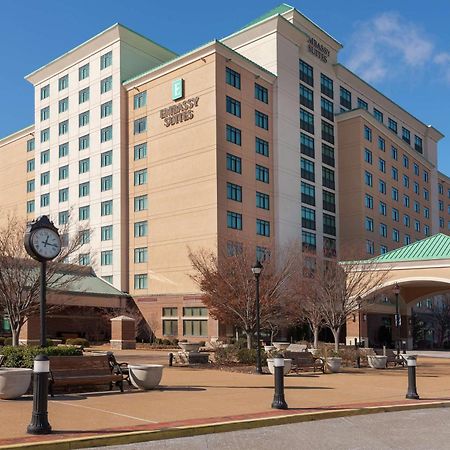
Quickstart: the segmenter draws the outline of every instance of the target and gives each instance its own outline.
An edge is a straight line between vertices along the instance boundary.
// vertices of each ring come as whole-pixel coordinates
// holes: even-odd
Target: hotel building
[[[449,229],[450,186],[448,177],[437,171],[437,143],[444,135],[420,121],[338,62],[341,44],[294,8],[283,4],[235,33],[180,56],[117,24],[26,77],[35,87],[35,124],[0,141],[0,157],[9,163],[2,166],[0,205],[28,219],[49,213],[58,225],[68,220],[75,228],[85,223],[92,231],[76,260],[81,264],[92,264],[97,272],[116,287],[131,294],[157,336],[204,339],[230,333],[209,317],[201,301],[201,294],[190,277],[189,250],[227,248],[231,253],[243,245],[254,246],[256,257],[300,238],[306,251],[328,256],[343,255],[350,246],[370,257]]]

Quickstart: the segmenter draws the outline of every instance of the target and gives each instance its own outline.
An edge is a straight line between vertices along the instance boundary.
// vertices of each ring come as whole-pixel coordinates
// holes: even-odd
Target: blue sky
[[[142,1],[137,4],[120,0],[57,0],[18,0],[2,2],[0,12],[0,97],[3,114],[0,123],[0,138],[33,122],[33,94],[31,85],[23,79],[25,75],[91,37],[117,21],[179,53],[183,53],[215,38],[226,36],[282,2],[265,0],[228,0],[224,2],[173,0],[169,2]],[[287,2],[298,9],[341,42],[345,47],[340,53],[340,61],[421,120],[432,125],[448,136],[441,141],[439,153],[439,169],[450,176],[450,26],[450,5],[447,0],[434,0],[427,6],[420,0],[320,0],[292,0]]]

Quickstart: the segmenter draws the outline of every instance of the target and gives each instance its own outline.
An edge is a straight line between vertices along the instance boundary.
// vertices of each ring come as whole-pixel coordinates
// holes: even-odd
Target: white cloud
[[[404,66],[411,68],[418,68],[433,59],[434,44],[418,26],[411,22],[405,21],[398,13],[383,13],[367,21],[358,23],[355,32],[350,40],[349,48],[350,52],[347,63],[350,69],[356,72],[369,82],[378,81],[387,77],[399,67]]]

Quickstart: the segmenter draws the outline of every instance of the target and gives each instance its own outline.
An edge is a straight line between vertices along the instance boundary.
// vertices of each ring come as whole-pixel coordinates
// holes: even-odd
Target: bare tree
[[[203,301],[209,310],[209,314],[215,319],[241,328],[246,333],[248,349],[252,347],[252,338],[256,328],[255,280],[251,268],[255,262],[255,253],[253,249],[243,247],[241,251],[236,251],[233,255],[228,255],[225,248],[219,248],[218,254],[204,249],[195,252],[189,251],[189,256],[195,273],[190,276],[204,294]],[[262,263],[264,267],[260,277],[260,314],[261,328],[269,328],[282,320],[287,302],[292,301],[291,284],[295,271],[299,269],[300,264],[296,264],[296,253],[287,250],[277,255],[273,254]]]
[[[29,257],[24,248],[24,235],[27,224],[12,215],[0,229],[0,310],[8,316],[11,327],[13,345],[17,347],[20,332],[28,317],[34,314],[39,310],[40,276],[39,263]],[[83,270],[65,264],[79,249],[83,243],[81,230],[74,230],[73,237],[66,242],[57,258],[47,265],[47,272],[46,277],[48,290],[62,290],[83,275]],[[69,226],[67,225],[60,230],[61,235],[69,237]],[[47,309],[56,308],[56,305],[49,305]]]
[[[434,306],[432,315],[434,326],[437,336],[438,346],[443,347],[444,342],[446,339],[450,330],[450,306],[449,302],[448,295],[445,295],[445,297],[440,304]]]
[[[318,259],[315,274],[315,285],[317,289],[317,298],[321,308],[325,325],[332,331],[335,343],[335,350],[338,351],[340,332],[348,317],[358,311],[360,307],[370,302],[371,294],[385,282],[391,269],[385,264],[379,263],[374,259],[360,261],[356,260],[339,262],[335,259]]]

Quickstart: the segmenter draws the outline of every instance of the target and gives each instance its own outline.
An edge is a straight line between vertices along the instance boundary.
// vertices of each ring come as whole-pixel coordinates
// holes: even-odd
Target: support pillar
[[[368,345],[368,334],[367,317],[367,313],[363,311],[357,312],[351,314],[346,323],[346,345],[355,345],[355,338],[357,343],[364,342],[366,348]]]
[[[110,339],[111,349],[121,350],[124,349],[136,349],[135,319],[125,316],[120,316],[115,318],[111,319],[111,341]]]
[[[20,333],[19,338],[19,344],[24,345],[35,346],[39,345],[40,341],[40,322],[38,314],[37,316],[30,316],[23,326]]]

